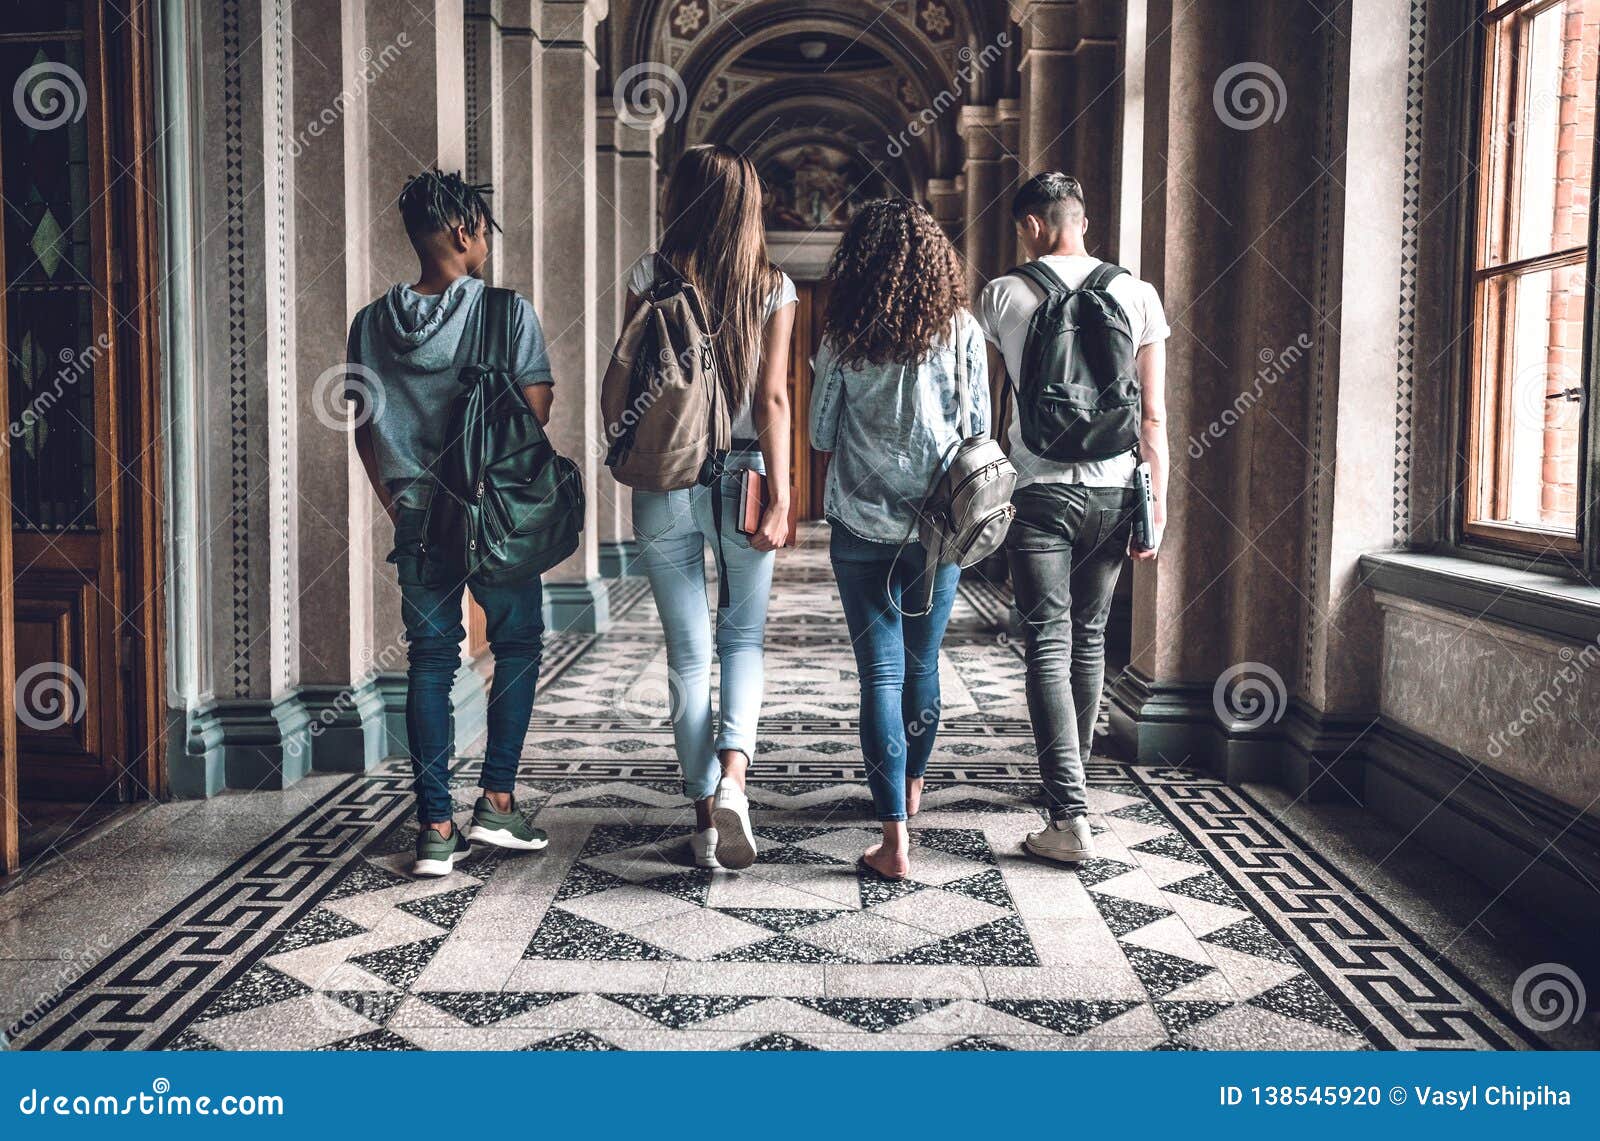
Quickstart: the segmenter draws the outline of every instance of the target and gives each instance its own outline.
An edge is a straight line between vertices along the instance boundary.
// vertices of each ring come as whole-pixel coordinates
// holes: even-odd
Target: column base
[[[609,628],[609,586],[605,579],[596,578],[580,582],[546,582],[543,587],[546,630],[552,633],[601,633]]]
[[[1154,682],[1130,666],[1110,687],[1110,732],[1139,763],[1187,765],[1212,773],[1232,786],[1258,782],[1279,785],[1306,801],[1361,803],[1361,760],[1353,746],[1371,718],[1327,714],[1293,698],[1279,718],[1251,728],[1222,721],[1215,708],[1211,686],[1196,683]]]
[[[387,745],[383,698],[373,678],[353,687],[310,686],[300,689],[300,697],[309,717],[312,742],[312,769],[322,772],[367,772],[385,759]]]
[[[608,579],[643,574],[639,547],[636,541],[629,540],[604,543],[599,544],[599,567],[601,576]]]
[[[225,788],[239,790],[284,789],[296,783],[310,771],[313,749],[310,718],[297,693],[277,701],[250,699],[219,701],[188,714],[183,756],[168,769],[174,796],[207,798]]]

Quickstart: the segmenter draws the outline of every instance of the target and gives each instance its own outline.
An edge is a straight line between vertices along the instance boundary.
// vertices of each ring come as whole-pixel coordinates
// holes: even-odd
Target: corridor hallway
[[[365,776],[312,775],[290,789],[148,805],[26,874],[0,895],[0,1015],[13,1048],[210,1049],[1372,1049],[1596,1046],[1584,1025],[1539,1038],[1509,1010],[1513,982],[1539,944],[1527,919],[1495,908],[1467,879],[1357,810],[1302,806],[1275,789],[1230,788],[1183,765],[1134,765],[1105,754],[1090,767],[1090,805],[1101,854],[1074,871],[1030,861],[1017,844],[1040,820],[1019,648],[1004,632],[1008,598],[972,578],[963,583],[941,663],[946,713],[914,835],[913,880],[895,885],[860,878],[854,862],[875,831],[860,767],[853,662],[828,562],[826,527],[812,526],[777,562],[760,745],[750,787],[761,858],[745,873],[691,869],[685,840],[693,815],[681,794],[666,721],[666,656],[644,580],[620,580],[608,633],[552,635],[516,795],[552,840],[545,853],[513,858],[480,847],[448,878],[415,882],[405,875],[415,831],[406,762],[393,758]],[[479,758],[470,754],[456,768],[458,820],[471,808]]]

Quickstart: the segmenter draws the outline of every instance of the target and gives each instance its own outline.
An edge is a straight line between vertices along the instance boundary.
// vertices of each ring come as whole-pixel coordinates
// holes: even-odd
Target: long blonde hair
[[[766,304],[778,276],[766,253],[760,181],[753,164],[739,153],[721,145],[701,145],[688,148],[676,162],[666,187],[663,206],[664,230],[656,252],[698,289],[711,322],[719,328],[715,341],[722,376],[732,408],[746,408],[756,382]]]

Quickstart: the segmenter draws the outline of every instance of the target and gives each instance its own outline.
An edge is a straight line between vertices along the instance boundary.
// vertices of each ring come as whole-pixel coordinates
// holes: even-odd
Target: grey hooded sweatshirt
[[[423,295],[400,283],[356,314],[349,335],[346,397],[357,403],[357,417],[370,416],[380,477],[402,506],[425,506],[431,493],[431,470],[443,447],[451,405],[459,390],[459,370],[472,362],[477,351],[471,335],[476,307],[483,301],[484,282],[464,275],[438,295]],[[523,386],[553,383],[541,325],[531,305],[519,296],[513,311],[512,363],[514,376]]]

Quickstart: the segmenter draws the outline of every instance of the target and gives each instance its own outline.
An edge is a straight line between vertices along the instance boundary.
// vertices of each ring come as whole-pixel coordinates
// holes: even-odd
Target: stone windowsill
[[[1360,559],[1364,583],[1375,590],[1461,613],[1473,618],[1482,617],[1559,639],[1582,642],[1600,641],[1600,589],[1543,572],[1511,568],[1450,555],[1395,550],[1365,555]]]

